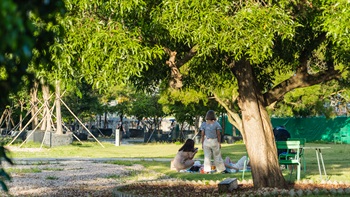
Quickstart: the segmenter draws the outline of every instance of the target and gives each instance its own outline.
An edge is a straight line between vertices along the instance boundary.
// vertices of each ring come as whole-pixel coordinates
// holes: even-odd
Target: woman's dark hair
[[[209,110],[206,115],[205,119],[208,120],[217,120],[216,117],[214,110]]]
[[[187,139],[185,143],[179,150],[179,151],[183,150],[181,151],[188,152],[193,152],[194,150],[194,140],[190,139]]]

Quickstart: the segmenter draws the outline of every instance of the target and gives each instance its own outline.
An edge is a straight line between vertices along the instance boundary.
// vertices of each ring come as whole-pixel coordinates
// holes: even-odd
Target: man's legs
[[[244,162],[248,159],[246,158],[248,157],[244,156],[239,160],[237,161],[236,165],[239,170],[242,170],[244,166]],[[248,161],[247,162],[248,164]]]

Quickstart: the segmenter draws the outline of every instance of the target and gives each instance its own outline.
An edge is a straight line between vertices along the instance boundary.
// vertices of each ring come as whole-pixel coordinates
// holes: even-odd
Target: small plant
[[[109,179],[119,179],[120,177],[120,175],[110,175],[105,178]]]
[[[34,173],[41,173],[43,171],[41,169],[37,168],[31,168],[31,171]]]
[[[59,178],[55,176],[47,176],[46,179],[49,180],[58,180]]]

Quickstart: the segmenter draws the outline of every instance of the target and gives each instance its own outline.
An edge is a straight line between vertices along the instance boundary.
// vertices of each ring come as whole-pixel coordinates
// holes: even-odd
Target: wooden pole
[[[46,129],[48,128],[46,128],[42,141],[40,148],[41,149],[44,143],[45,137],[48,130]],[[50,119],[52,123],[53,123],[52,118],[51,119],[53,108],[54,110],[54,104],[50,110],[49,110],[50,115]],[[47,113],[46,115],[48,116],[49,114]],[[53,128],[53,126],[54,124],[51,124]],[[51,144],[50,142],[50,146],[51,148]]]
[[[105,148],[97,138],[90,132],[88,128],[86,128],[86,127],[80,120],[70,109],[66,104],[61,98],[59,98],[62,103],[75,118],[82,126],[83,128],[87,130],[92,137],[104,148]]]
[[[35,117],[40,111],[44,106],[43,104],[34,115],[22,129],[8,145],[9,146],[16,140],[23,131],[25,129],[26,129],[27,126],[32,122]]]
[[[61,107],[59,98],[61,98],[60,93],[60,81],[58,80],[56,80],[56,97],[55,101],[56,109],[56,133],[59,134],[63,134],[62,128],[62,124]]]
[[[0,119],[0,124],[1,128],[3,124],[3,120],[5,116],[6,113],[7,115],[7,110],[9,109],[5,109],[2,114],[2,115]]]
[[[38,125],[36,125],[36,126],[29,134],[28,136],[27,134],[27,138],[23,141],[19,147],[20,147],[27,141],[28,137],[30,137],[35,131],[39,126],[45,119],[44,117],[43,120],[42,118]]]
[[[17,135],[8,145],[8,146],[12,144],[19,136],[23,131],[23,130],[27,128],[27,127],[34,119],[40,111],[44,106],[43,104],[32,117],[28,122]],[[49,99],[51,98],[53,94],[51,94],[49,98]],[[38,125],[40,125],[39,123]]]

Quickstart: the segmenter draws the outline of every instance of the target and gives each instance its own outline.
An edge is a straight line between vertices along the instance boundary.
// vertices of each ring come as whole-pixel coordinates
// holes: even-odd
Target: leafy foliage
[[[143,44],[143,38],[138,25],[145,23],[142,16],[148,11],[143,1],[109,1],[105,2],[84,0],[84,1],[69,1],[67,3],[68,14],[62,21],[67,32],[66,36],[63,43],[59,45],[62,51],[62,58],[59,62],[61,66],[66,66],[70,76],[78,77],[83,77],[96,88],[103,90],[111,84],[119,84],[125,81],[134,75],[138,76],[142,70],[152,63],[151,59],[161,56],[163,50],[157,45],[152,46]]]
[[[213,99],[208,99],[208,95],[202,93],[194,90],[189,89],[185,89],[178,91],[170,89],[163,92],[161,97],[159,101],[162,105],[165,112],[174,116],[177,122],[182,124],[186,122],[190,125],[198,126],[200,125],[196,125],[196,117],[204,117],[207,111],[210,109],[217,111],[218,113],[223,110],[219,107],[217,102]]]
[[[60,21],[67,33],[63,39],[57,36],[57,41],[51,49],[51,53],[58,54],[53,59],[62,76],[79,81],[83,79],[97,89],[104,91],[112,84],[116,86],[131,80],[138,89],[146,88],[154,91],[159,84],[163,93],[162,104],[166,103],[166,112],[182,114],[178,118],[187,117],[201,113],[196,106],[203,105],[215,107],[217,103],[213,103],[206,97],[213,96],[239,122],[237,101],[255,104],[258,97],[259,110],[246,104],[247,109],[242,109],[242,114],[247,111],[265,113],[264,107],[275,104],[274,114],[279,115],[286,114],[304,116],[312,114],[332,116],[330,109],[323,106],[332,100],[335,92],[344,92],[345,101],[347,91],[342,88],[348,84],[349,40],[348,1],[331,1],[321,0],[303,1],[299,0],[287,1],[230,1],[226,0],[214,1],[209,0],[153,1],[146,0],[92,1],[66,0],[68,14]],[[139,101],[136,103],[124,102],[120,111],[127,110],[131,105],[133,113],[139,118],[146,117],[158,118],[164,115],[158,102],[158,94],[139,94],[132,98],[127,96],[127,101]],[[265,137],[269,135],[268,117],[257,115],[256,120],[266,123],[266,127],[248,131],[250,135]],[[182,80],[183,85],[181,90],[167,90],[167,82],[174,77],[174,72],[178,72],[178,79]],[[35,20],[39,32],[46,29],[41,20]],[[54,33],[60,32],[56,26],[47,25],[48,30]],[[246,84],[250,85],[251,91],[239,92]],[[333,79],[340,79],[338,84],[325,83]],[[34,66],[45,67],[45,61],[41,61]],[[247,144],[257,144],[252,137]],[[254,72],[242,72],[250,67]],[[265,139],[265,146],[273,139]],[[267,180],[268,176],[260,178],[262,182]],[[261,152],[259,156],[273,154]],[[278,172],[274,168],[269,172]]]
[[[34,20],[40,21],[44,23],[53,25],[57,23],[55,16],[64,13],[64,6],[63,1],[37,1],[33,0],[24,2],[21,1],[5,0],[0,2],[0,8],[1,12],[0,17],[0,27],[2,30],[0,33],[1,40],[0,55],[0,86],[3,91],[1,98],[2,105],[6,102],[8,93],[11,92],[15,92],[22,78],[22,76],[28,74],[26,70],[30,61],[32,61],[33,53],[41,54],[40,59],[36,59],[37,62],[46,62],[46,67],[50,61],[49,43],[53,43],[54,33],[51,28],[41,28],[37,25],[34,25]]]
[[[103,108],[99,100],[100,95],[97,91],[92,89],[91,85],[87,84],[84,80],[76,87],[75,91],[70,92],[66,95],[64,99],[65,99],[67,104],[74,113],[80,118],[84,120],[89,121],[97,115],[102,113]],[[62,112],[67,120],[66,121],[70,120],[71,121],[75,119],[71,114],[66,108],[62,108]]]
[[[143,118],[152,118],[156,119],[161,118],[165,116],[165,114],[162,109],[162,106],[158,103],[159,97],[160,96],[155,94],[151,95],[146,93],[138,93],[140,94],[136,94],[132,104],[132,109],[131,114],[135,115],[135,116],[139,121]]]
[[[11,179],[10,175],[6,172],[5,171],[2,167],[2,160],[4,160],[10,164],[13,165],[13,163],[11,159],[7,156],[7,152],[6,148],[3,147],[3,143],[1,143],[0,150],[0,180],[0,184],[2,188],[5,192],[8,192],[8,188],[5,183],[5,181],[10,181]]]
[[[270,110],[270,114],[277,117],[297,117],[320,116],[325,116],[331,118],[337,116],[343,116],[349,114],[349,109],[348,105],[349,101],[349,90],[343,88],[341,87],[345,84],[341,84],[335,81],[327,82],[327,83],[299,89],[293,91],[286,94],[283,101],[278,103],[274,106],[273,110]]]

